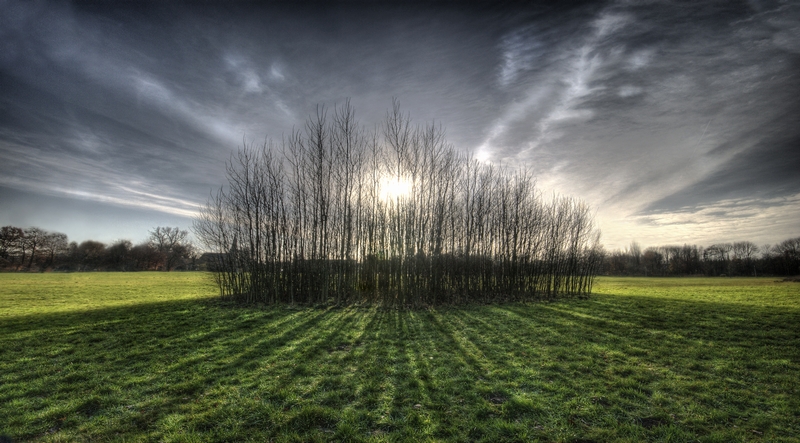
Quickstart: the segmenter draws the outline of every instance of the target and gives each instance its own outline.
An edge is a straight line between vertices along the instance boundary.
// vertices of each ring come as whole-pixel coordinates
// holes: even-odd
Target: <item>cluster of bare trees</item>
[[[5,226],[0,229],[0,268],[29,269],[42,266],[47,267],[52,266],[68,249],[69,245],[65,234],[57,232],[49,232],[37,227],[32,227],[24,229],[12,226]]]
[[[370,131],[359,126],[349,102],[329,113],[321,106],[302,131],[295,131],[279,145],[268,141],[258,148],[244,146],[227,164],[228,186],[215,193],[194,225],[195,234],[216,259],[213,268],[222,296],[269,303],[378,303],[391,306],[413,306],[476,301],[485,302],[588,293],[601,260],[598,231],[594,227],[590,209],[578,200],[564,197],[542,198],[531,175],[521,170],[512,171],[485,164],[461,154],[447,144],[441,126],[413,126],[395,103],[381,127]]]
[[[610,275],[645,275],[658,276],[681,275],[734,276],[782,275],[800,275],[800,237],[788,239],[774,245],[764,245],[760,247],[749,241],[744,241],[729,243],[719,243],[706,247],[693,245],[649,247],[644,250],[634,241],[625,251],[618,250],[607,254],[603,264],[603,273]]]
[[[22,228],[11,226],[0,227],[0,269],[10,271],[128,271],[192,269],[195,254],[193,245],[188,239],[188,232],[177,228],[158,227],[150,231],[148,240],[136,245],[128,240],[119,240],[110,245],[94,240],[87,240],[80,243],[68,241],[67,235],[59,232],[49,232],[38,227]]]

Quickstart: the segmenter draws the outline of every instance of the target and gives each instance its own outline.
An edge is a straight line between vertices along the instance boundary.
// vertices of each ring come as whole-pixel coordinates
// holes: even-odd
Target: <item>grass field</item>
[[[800,284],[764,279],[600,279],[591,298],[525,305],[477,306],[406,312],[359,308],[301,309],[237,306],[216,301],[216,287],[201,273],[90,273],[84,274],[0,274],[0,431],[16,441],[538,441],[548,442],[659,441],[671,442],[800,441]]]

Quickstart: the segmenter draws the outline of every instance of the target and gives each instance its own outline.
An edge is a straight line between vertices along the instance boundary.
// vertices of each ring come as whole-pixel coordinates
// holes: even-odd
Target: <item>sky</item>
[[[441,123],[451,144],[481,160],[509,167],[527,166],[536,174],[539,191],[579,197],[592,207],[606,249],[626,248],[633,240],[644,246],[749,241],[764,245],[800,235],[800,1],[685,1],[420,3],[332,2],[259,5],[246,3],[38,2],[0,0],[0,225],[33,226],[66,233],[71,240],[144,240],[155,225],[190,229],[193,217],[213,190],[225,183],[225,162],[241,145],[279,139],[301,125],[320,103],[332,108],[349,99],[364,127],[378,125],[396,98],[415,123]]]

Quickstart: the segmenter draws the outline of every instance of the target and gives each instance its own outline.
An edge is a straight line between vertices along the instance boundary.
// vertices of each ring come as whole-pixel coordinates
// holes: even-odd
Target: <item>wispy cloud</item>
[[[536,39],[535,35],[535,31],[532,26],[528,26],[512,31],[502,39],[501,47],[503,63],[500,69],[498,80],[501,86],[507,86],[518,78],[520,74],[533,68],[546,51],[544,44]]]
[[[788,196],[765,199],[742,198],[722,200],[702,206],[688,206],[669,212],[620,218],[616,219],[606,218],[604,237],[606,244],[614,248],[621,248],[635,239],[646,239],[648,246],[657,246],[671,244],[695,244],[708,246],[715,243],[748,240],[762,244],[782,241],[798,229],[797,220],[800,220],[800,193]]]
[[[130,84],[132,84],[138,100],[147,100],[149,104],[162,109],[163,113],[180,119],[198,131],[204,132],[223,143],[230,145],[234,145],[242,138],[243,128],[220,115],[204,110],[205,106],[182,97],[176,95],[158,80],[147,74],[140,72],[132,72],[129,77]],[[245,78],[244,88],[260,88],[258,80]],[[248,75],[246,70],[244,75]]]
[[[176,193],[182,191],[161,185],[142,183],[137,176],[114,168],[111,163],[102,159],[77,158],[56,154],[31,152],[31,147],[10,145],[6,143],[0,151],[0,159],[6,166],[26,173],[17,175],[0,175],[0,185],[55,196],[69,197],[113,204],[121,206],[154,210],[170,214],[189,217],[195,216],[202,205],[198,202],[187,199]]]
[[[800,110],[775,89],[779,83],[797,92],[799,84],[788,81],[786,48],[780,37],[800,23],[800,15],[783,13],[787,23],[776,25],[771,11],[739,23],[745,12],[699,6],[696,11],[677,9],[666,3],[647,8],[632,4],[617,4],[600,11],[586,23],[589,31],[559,43],[557,58],[548,59],[538,71],[530,70],[526,57],[517,64],[509,63],[509,54],[525,54],[523,36],[534,42],[533,25],[509,33],[510,44],[498,81],[506,86],[511,78],[519,84],[524,74],[533,77],[527,89],[492,123],[480,147],[484,155],[510,163],[531,162],[537,170],[541,187],[582,196],[599,209],[599,217],[607,220],[612,243],[628,244],[619,234],[642,231],[642,210],[659,210],[648,215],[647,236],[670,238],[682,226],[697,230],[693,238],[710,239],[711,226],[730,235],[766,236],[746,229],[742,223],[725,223],[726,218],[739,219],[739,214],[702,209],[734,198],[756,226],[764,220],[747,208],[755,196],[770,198],[800,189],[800,183],[784,173],[777,159],[798,168],[800,163],[789,147],[797,140],[789,122]],[[697,209],[690,218],[678,210],[688,204]],[[791,202],[774,211],[794,211]],[[766,40],[767,46],[753,47]]]
[[[153,4],[146,7],[0,1],[0,184],[41,193],[185,215],[195,210],[210,190],[224,183],[224,162],[240,143],[279,137],[301,126],[319,102],[331,106],[350,97],[366,128],[378,124],[395,96],[416,121],[443,123],[451,142],[485,160],[532,167],[542,190],[579,196],[595,207],[609,242],[630,243],[624,236],[639,231],[655,238],[673,238],[678,226],[695,226],[699,232],[721,225],[732,237],[743,224],[729,220],[767,221],[746,208],[757,200],[786,199],[800,192],[798,137],[800,48],[800,5],[780,2],[754,2],[751,6],[727,2],[615,2],[574,5],[363,6],[346,4],[336,8],[321,8]],[[715,207],[722,201],[736,201],[740,212]],[[795,214],[790,201],[770,209]]]
[[[598,46],[603,40],[626,26],[633,18],[628,14],[602,12],[590,25],[592,32],[585,36],[580,36],[574,41],[569,41],[559,48],[559,58],[548,63],[550,69],[537,73],[536,78],[525,92],[522,100],[511,103],[500,117],[492,125],[478,151],[500,160],[513,152],[513,156],[526,157],[529,151],[559,139],[562,134],[557,128],[557,124],[589,119],[594,116],[594,111],[583,105],[581,99],[603,89],[603,85],[595,84],[595,75],[609,56],[598,51]],[[535,63],[545,58],[545,49],[537,38],[534,25],[511,31],[503,40],[503,64],[499,74],[499,83],[505,86],[533,67]],[[507,146],[505,140],[516,124],[523,121],[534,126],[535,130],[521,151]]]

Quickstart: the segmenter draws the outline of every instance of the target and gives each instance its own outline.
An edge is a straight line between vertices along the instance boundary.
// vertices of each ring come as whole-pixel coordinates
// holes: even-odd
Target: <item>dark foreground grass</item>
[[[143,274],[0,275],[0,431],[19,441],[538,441],[550,442],[629,441],[800,441],[800,284],[761,279],[601,279],[592,298],[526,305],[482,306],[403,312],[358,308],[330,309],[249,308],[222,303],[213,298],[215,290],[202,274]]]

